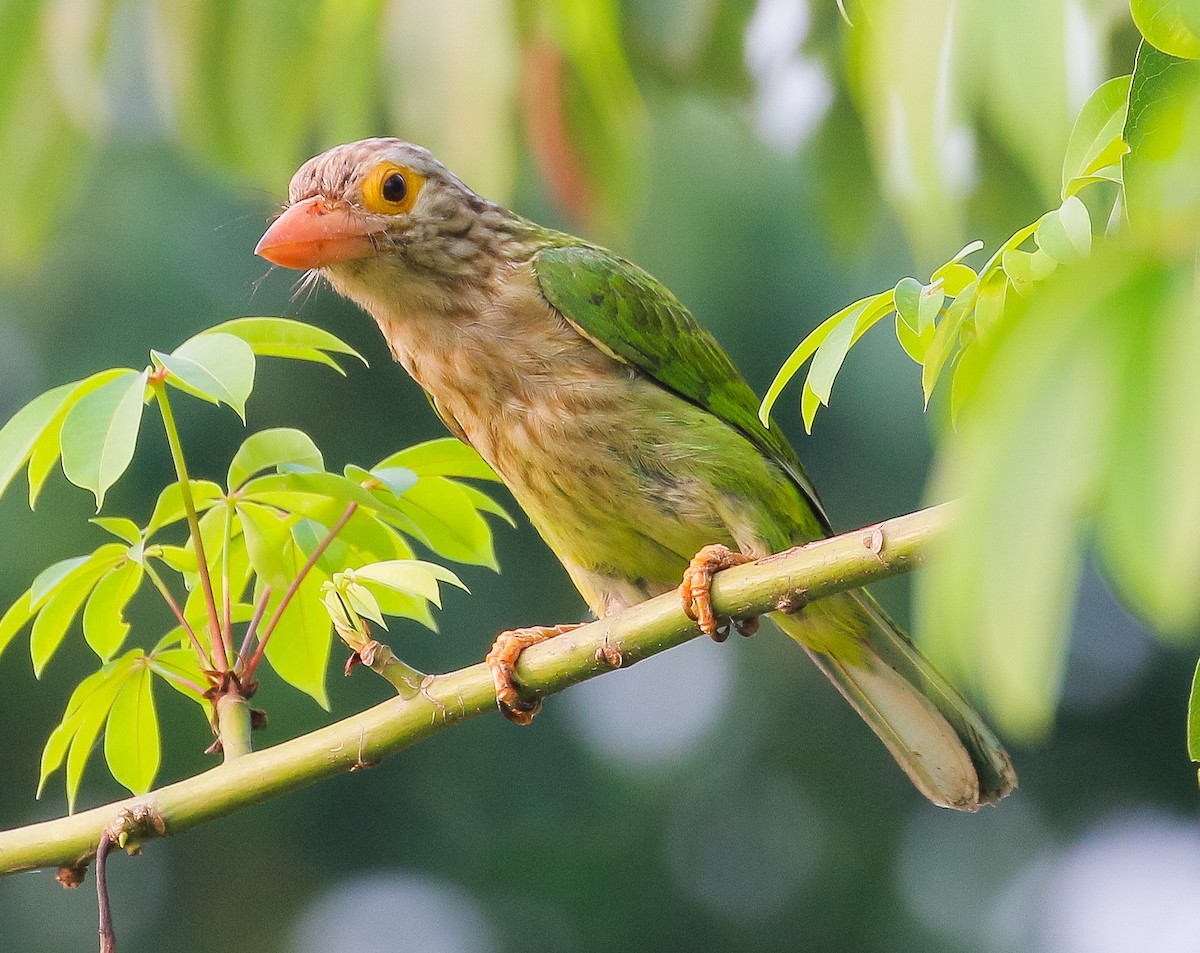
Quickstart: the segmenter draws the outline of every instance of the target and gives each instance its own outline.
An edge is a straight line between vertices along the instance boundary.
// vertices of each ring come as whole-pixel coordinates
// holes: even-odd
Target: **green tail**
[[[1018,782],[1008,754],[980,717],[865,592],[856,591],[820,600],[793,615],[774,613],[772,617],[789,636],[798,641],[880,738],[916,786],[928,799],[941,806],[969,812],[1002,799]]]

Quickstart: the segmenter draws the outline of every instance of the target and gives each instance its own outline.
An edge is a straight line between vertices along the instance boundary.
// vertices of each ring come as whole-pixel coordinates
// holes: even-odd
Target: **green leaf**
[[[896,324],[896,331],[897,339],[908,356],[918,364],[923,364],[926,352],[934,336],[936,330],[933,326],[926,327],[924,331],[919,333],[902,320],[897,313]]]
[[[1187,742],[1189,756],[1193,762],[1200,762],[1200,663],[1198,663],[1193,679],[1189,700],[1187,730]]]
[[[108,560],[89,558],[88,562],[80,566],[59,584],[39,611],[31,632],[30,647],[35,676],[40,677],[46,665],[56,652],[84,601],[92,589],[113,564]]]
[[[466,494],[477,510],[497,516],[513,527],[517,525],[516,521],[508,511],[501,504],[494,500],[483,491],[473,486],[465,484],[459,484],[459,488]]]
[[[140,650],[134,650],[105,667],[106,677],[81,704],[74,716],[77,721],[67,757],[66,770],[66,785],[69,811],[73,813],[78,790],[87,761],[115,700],[141,654]]]
[[[451,570],[437,564],[416,560],[391,560],[367,565],[354,570],[351,577],[358,582],[369,582],[402,592],[417,595],[440,607],[439,580],[467,591],[466,587]]]
[[[1113,327],[1113,296],[1128,273],[1120,255],[1111,249],[1051,278],[1025,311],[1006,321],[989,342],[976,392],[959,414],[957,429],[944,440],[928,496],[937,500],[961,498],[961,509],[917,581],[918,631],[934,662],[983,695],[1003,730],[1026,739],[1043,734],[1051,721],[1062,678],[1073,594],[1082,564],[1080,516],[1094,504],[1099,476],[1111,446],[1116,343]]]
[[[231,320],[212,328],[202,334],[226,334],[235,336],[248,343],[256,355],[323,362],[341,371],[335,363],[327,359],[322,352],[352,356],[366,365],[366,361],[359,353],[332,334],[319,328],[294,320],[276,317],[249,317]]]
[[[102,689],[112,673],[110,667],[106,666],[84,678],[71,694],[63,717],[49,737],[42,753],[39,780],[36,796],[40,798],[46,781],[62,764],[79,725],[79,715],[93,696]]]
[[[324,471],[324,463],[322,454],[310,437],[301,431],[290,428],[274,428],[254,433],[244,441],[231,462],[228,473],[228,486],[231,492],[242,486],[251,477],[263,471],[284,464],[298,464],[311,469]]]
[[[142,566],[132,560],[108,571],[95,586],[87,600],[83,616],[83,627],[86,640],[102,661],[107,662],[120,648],[130,628],[124,617],[125,608],[136,593],[142,581],[144,571]]]
[[[271,634],[264,653],[273,668],[285,681],[314,698],[322,708],[329,710],[325,681],[332,640],[332,625],[322,601],[321,586],[328,577],[314,567],[305,577]],[[286,556],[290,561],[288,571],[294,579],[306,561],[296,546],[291,545]],[[275,589],[267,607],[267,618],[271,618],[279,605],[284,592]]]
[[[104,384],[127,373],[129,369],[117,368],[102,371],[74,384],[69,394],[35,442],[30,456],[28,471],[30,509],[34,508],[45,482],[61,455],[61,435],[64,422],[68,412],[79,400]]]
[[[1197,16],[1193,9],[1194,0],[1131,0],[1131,10],[1134,22],[1141,34],[1156,48],[1166,54],[1186,59],[1200,58],[1200,36],[1196,35]]]
[[[1193,230],[1200,211],[1200,178],[1194,174],[1200,159],[1200,62],[1175,58],[1144,42],[1139,48],[1131,85],[1129,107],[1123,134],[1130,150],[1122,159],[1125,204],[1131,226],[1148,234],[1162,234],[1166,229]]]
[[[971,401],[978,389],[984,365],[980,347],[975,345],[968,347],[964,347],[959,353],[958,361],[952,378],[950,412],[952,422],[956,424],[963,407]]]
[[[1065,265],[1079,260],[1090,254],[1092,237],[1090,216],[1086,207],[1078,197],[1072,196],[1064,201],[1059,209],[1046,213],[1039,221],[1035,237],[1040,249],[1056,262]]]
[[[38,439],[55,417],[77,384],[69,383],[54,388],[37,397],[18,411],[0,430],[0,495],[5,490],[29,458]]]
[[[241,520],[242,528],[251,565],[258,576],[267,584],[274,588],[287,587],[291,581],[290,567],[285,563],[285,554],[291,542],[290,524],[295,518],[281,517],[274,509],[250,502],[242,502],[236,505],[236,511]]]
[[[151,535],[164,527],[184,519],[186,512],[181,484],[174,482],[165,487],[159,496],[147,527],[147,536]],[[192,479],[188,484],[197,513],[204,513],[224,498],[224,493],[220,486],[210,481]]]
[[[121,517],[95,517],[88,520],[112,535],[132,545],[139,543],[141,539],[141,530],[134,521]]]
[[[1008,283],[1006,276],[1002,273],[994,273],[987,281],[982,283],[977,293],[974,314],[974,321],[977,334],[981,337],[988,335],[995,329],[1004,313]]]
[[[866,310],[868,303],[864,302],[860,307],[847,313],[841,323],[833,329],[817,349],[806,379],[807,384],[820,401],[827,406],[834,380],[850,348],[858,319]]]
[[[974,303],[977,285],[971,284],[956,297],[938,326],[926,351],[922,372],[922,386],[925,404],[927,406],[942,369],[958,344],[963,324]]]
[[[232,538],[227,551],[231,597],[231,603],[235,605],[240,601],[251,578],[251,566],[244,536],[239,532]],[[184,615],[197,634],[211,632],[206,602],[202,586],[196,585],[189,591],[184,607]],[[205,555],[209,563],[209,570],[215,603],[219,613],[224,601],[223,575],[221,571],[221,560],[224,547],[215,543],[206,547]],[[221,517],[214,521],[218,526],[218,531],[223,538],[224,522],[223,512],[211,511],[205,516]],[[240,524],[235,519],[234,524],[240,529]]]
[[[133,669],[130,677],[125,680],[113,703],[107,719],[104,748],[106,759],[113,777],[134,794],[143,794],[150,790],[160,764],[160,743],[159,726],[152,693],[152,681],[150,669],[143,663]]]
[[[270,474],[254,478],[243,486],[239,494],[241,498],[308,515],[305,509],[296,509],[297,505],[306,508],[312,505],[314,500],[318,503],[332,501],[345,507],[352,501],[375,511],[393,509],[390,505],[372,494],[355,482],[337,474],[310,472]]]
[[[381,461],[371,469],[372,473],[399,467],[419,476],[438,476],[471,478],[498,482],[499,478],[473,448],[455,438],[440,438],[411,446],[395,453]]]
[[[922,289],[918,305],[918,331],[923,332],[928,328],[934,327],[936,319],[940,313],[947,293],[940,283],[934,281]]]
[[[184,575],[192,575],[198,573],[198,560],[194,548],[186,546],[156,545],[152,554],[174,570]]]
[[[207,715],[211,716],[212,706],[208,698],[193,686],[205,686],[208,678],[201,670],[194,651],[190,648],[158,648],[147,659],[147,663],[152,671],[160,676],[172,688],[201,706]],[[233,621],[239,621],[235,612]],[[176,629],[182,635],[182,629]]]
[[[35,609],[40,607],[54,590],[69,576],[77,569],[85,564],[92,558],[92,553],[79,556],[71,557],[58,561],[40,572],[33,581],[30,588],[32,603]]]
[[[490,528],[461,487],[449,479],[441,477],[424,477],[396,501],[396,507],[415,525],[422,535],[422,541],[440,555],[456,561],[497,568]],[[380,518],[392,523],[389,511],[380,510]]]
[[[1017,292],[1023,295],[1028,295],[1032,285],[1045,279],[1055,270],[1056,262],[1040,249],[1032,253],[1017,249],[1005,250],[1002,257],[1002,267]]]
[[[1120,156],[1128,150],[1122,137],[1128,106],[1131,76],[1127,75],[1114,78],[1104,83],[1093,92],[1082,108],[1074,124],[1063,161],[1062,182],[1062,196],[1064,200],[1077,192],[1103,169],[1119,161]]]
[[[377,468],[371,472],[349,463],[343,470],[346,478],[359,485],[369,487],[371,491],[383,489],[393,496],[400,496],[415,484],[418,478],[416,474],[406,468],[398,467]]]
[[[972,285],[977,279],[976,272],[968,266],[956,261],[951,261],[934,272],[931,278],[931,285],[939,285],[946,296],[956,297],[964,290]]]
[[[1196,309],[1194,262],[1188,261],[1172,268],[1145,260],[1121,292],[1110,299],[1110,308],[1121,325],[1119,404],[1113,412],[1117,434],[1098,523],[1098,545],[1104,565],[1112,572],[1116,589],[1165,636],[1190,640],[1200,616],[1200,595],[1194,582],[1200,578],[1200,434],[1195,422],[1195,410],[1200,404],[1200,325]]]
[[[771,383],[759,409],[760,422],[769,427],[770,412],[785,386],[800,369],[818,350],[834,330],[842,325],[845,318],[852,312],[862,313],[868,303],[878,297],[874,295],[857,301],[829,317],[808,334],[793,351],[780,369]]]
[[[6,611],[0,619],[0,654],[35,614],[31,602],[30,591],[26,590]]]
[[[920,281],[911,277],[905,277],[900,280],[895,287],[893,293],[895,306],[898,316],[909,329],[915,334],[919,332],[919,307],[924,286]]]
[[[168,355],[153,350],[152,355],[155,362],[169,371],[165,382],[185,392],[215,404],[223,403],[233,408],[245,421],[245,403],[253,389],[255,369],[255,355],[250,346],[241,338],[228,334],[206,332],[189,339]]]
[[[346,599],[357,614],[371,621],[375,622],[386,630],[387,626],[383,618],[378,601],[368,588],[358,583],[351,582],[346,584],[343,591]]]
[[[102,506],[105,493],[125,471],[132,459],[142,417],[148,372],[126,371],[80,399],[69,411],[64,421],[61,439],[63,469],[68,479],[77,486],[93,491],[98,511]]]

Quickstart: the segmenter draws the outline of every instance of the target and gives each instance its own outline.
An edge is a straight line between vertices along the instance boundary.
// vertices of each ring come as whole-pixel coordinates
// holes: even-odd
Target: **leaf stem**
[[[269,639],[290,602],[294,597],[303,581],[324,552],[344,527],[360,505],[355,502],[351,502],[316,548],[288,587],[267,624],[256,650],[247,665],[242,676],[243,682],[248,684],[252,679],[255,671],[262,658]]]
[[[188,637],[197,655],[201,668],[209,668],[212,663],[179,605],[160,576],[147,559],[144,565],[145,571],[162,596]]]
[[[232,605],[230,585],[230,566],[229,553],[232,535],[233,505],[226,505],[222,554],[222,622],[221,631],[224,648],[227,659],[233,658],[232,635]]]
[[[190,481],[179,435],[167,393],[167,387],[163,379],[151,379],[151,387],[158,402],[181,491],[182,498],[198,562],[198,569],[203,593],[205,597],[215,661],[221,671],[229,671],[229,660],[220,629],[220,618],[216,606],[196,509],[190,486]]]
[[[249,623],[240,649],[235,667],[237,671],[244,672],[247,664],[250,652],[254,639],[272,593],[272,588],[265,584],[258,600],[252,617]]]

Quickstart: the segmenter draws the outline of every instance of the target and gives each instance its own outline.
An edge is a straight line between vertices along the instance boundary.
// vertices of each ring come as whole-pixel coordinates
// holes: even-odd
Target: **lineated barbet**
[[[600,618],[679,586],[686,609],[708,634],[719,638],[729,629],[714,618],[707,588],[713,571],[829,535],[832,531],[815,490],[787,439],[758,421],[756,396],[717,343],[670,291],[635,265],[587,241],[539,226],[474,193],[425,149],[400,140],[378,137],[336,147],[305,162],[292,179],[288,206],[258,242],[257,254],[283,267],[316,271],[375,318],[395,357],[427,392],[438,415],[455,435],[475,448],[500,476]],[[816,601],[793,614],[773,613],[774,621],[803,648],[877,733],[920,791],[939,805],[966,810],[998,800],[1016,785],[1010,759],[988,727],[867,594],[855,591]],[[525,724],[538,706],[515,686],[512,669],[522,648],[573,626],[527,628],[500,636],[489,656],[502,711]]]

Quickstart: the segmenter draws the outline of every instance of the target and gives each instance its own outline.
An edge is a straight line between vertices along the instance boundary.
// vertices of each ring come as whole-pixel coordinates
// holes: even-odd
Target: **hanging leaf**
[[[58,413],[76,384],[72,383],[62,385],[42,394],[20,409],[0,430],[0,494],[4,491],[27,461],[39,437]]]
[[[140,542],[141,536],[141,530],[134,521],[121,517],[93,517],[89,522],[100,527],[114,536],[132,545]]]
[[[68,479],[77,486],[93,491],[98,511],[102,506],[105,493],[125,471],[132,459],[142,417],[148,372],[125,371],[82,398],[71,408],[64,420],[61,439],[63,469]]]
[[[46,665],[60,646],[67,632],[91,590],[112,565],[110,561],[90,559],[59,583],[38,613],[33,625],[30,640],[31,655],[35,676],[40,677]]]
[[[108,661],[120,648],[130,628],[124,617],[125,608],[136,593],[142,581],[144,572],[143,567],[131,560],[108,571],[95,586],[87,600],[83,616],[83,626],[85,639],[102,661]]]
[[[215,404],[224,403],[233,409],[245,421],[245,403],[253,389],[255,366],[254,352],[244,340],[234,335],[206,332],[189,339],[168,355],[152,350],[151,355],[155,363],[168,371],[167,383],[191,395]]]
[[[911,277],[905,277],[898,282],[893,291],[894,304],[899,317],[910,330],[916,335],[919,331],[919,308],[923,286],[921,282]]]
[[[302,431],[290,428],[274,428],[253,433],[242,443],[230,464],[227,484],[231,492],[239,488],[251,477],[263,471],[285,464],[299,464],[307,468],[321,471],[325,469],[322,454],[310,437]]]
[[[1105,168],[1116,164],[1119,182],[1119,158],[1129,150],[1122,137],[1129,99],[1131,75],[1126,75],[1106,81],[1094,91],[1082,108],[1074,124],[1063,161],[1062,186],[1062,199],[1066,199],[1097,178],[1109,178],[1098,174]]]
[[[1035,237],[1039,247],[1055,262],[1067,264],[1080,260],[1090,254],[1092,237],[1090,216],[1086,207],[1078,197],[1072,196],[1064,201],[1059,209],[1046,213],[1039,221]]]
[[[453,560],[498,569],[493,547],[491,530],[462,488],[450,480],[442,477],[427,477],[420,480],[401,497],[396,499],[396,508],[416,525],[422,535],[422,540],[440,555]],[[389,510],[380,510],[380,517],[391,523]]]
[[[151,672],[143,659],[124,681],[108,715],[105,731],[104,753],[112,776],[135,795],[146,793],[151,788],[160,764],[160,738],[159,725],[153,697]]]
[[[0,619],[0,654],[32,617],[35,610],[33,609],[29,590],[25,591],[6,611]]]
[[[285,681],[309,695],[324,709],[329,709],[325,680],[332,640],[332,626],[322,600],[321,587],[328,577],[314,567],[305,577],[271,634],[264,653],[273,668]],[[305,559],[296,546],[288,547],[289,573],[294,578],[303,566]],[[267,605],[267,618],[272,618],[284,594],[276,589]]]
[[[786,385],[800,369],[818,350],[835,330],[841,326],[850,313],[862,313],[870,301],[879,296],[870,296],[855,302],[826,319],[804,338],[784,363],[771,383],[759,409],[760,422],[769,427],[769,415],[780,394]],[[810,390],[806,382],[806,394]]]

